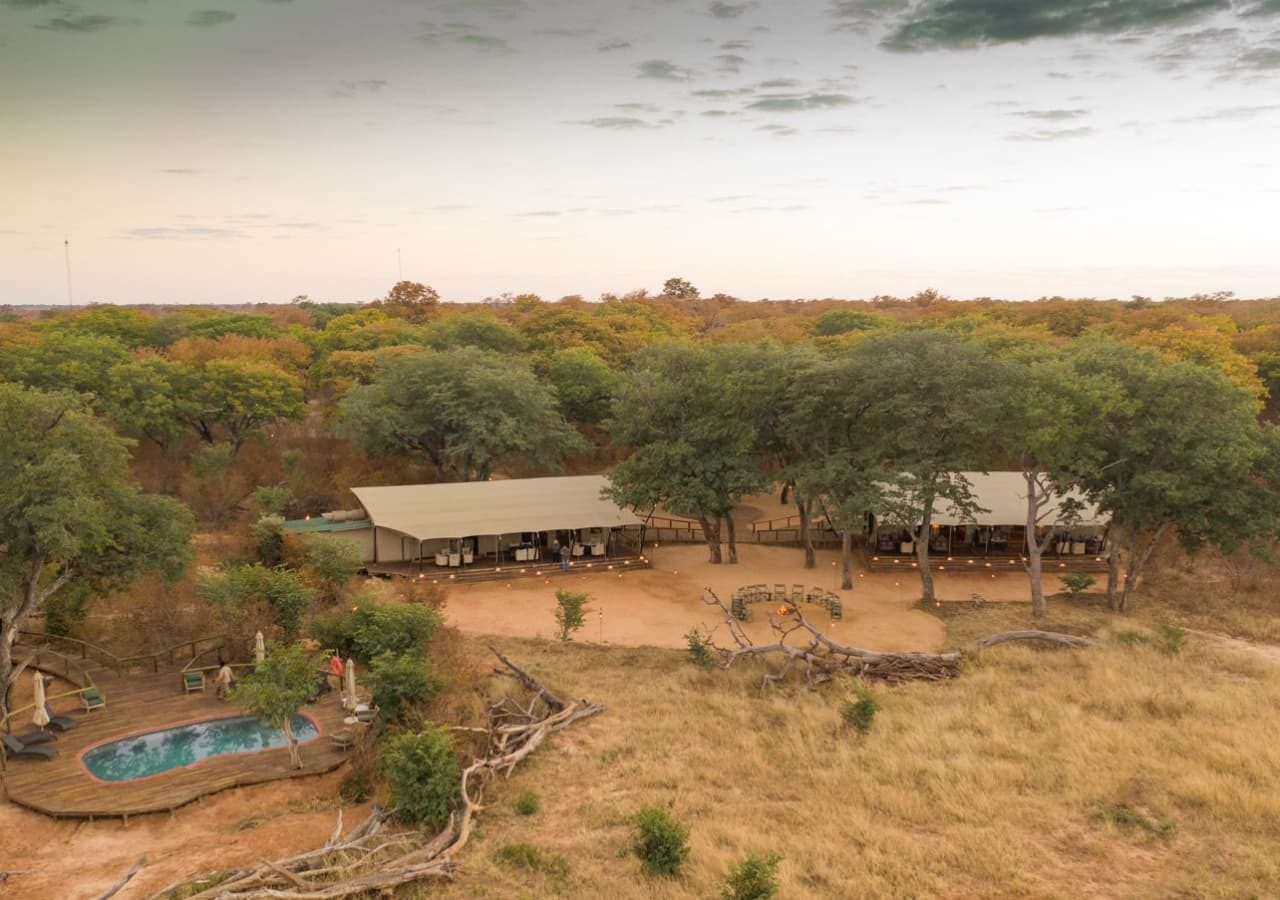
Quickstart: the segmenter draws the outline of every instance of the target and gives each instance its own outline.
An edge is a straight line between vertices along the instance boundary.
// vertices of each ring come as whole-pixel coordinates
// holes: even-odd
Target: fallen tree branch
[[[119,892],[146,864],[147,858],[144,856],[137,860],[129,870],[112,886],[107,890],[96,897],[95,900],[107,900]]]
[[[763,672],[762,683],[766,685],[783,680],[798,665],[802,665],[806,681],[812,684],[827,681],[839,673],[896,682],[915,680],[944,680],[958,676],[964,651],[926,652],[881,652],[841,644],[811,624],[797,605],[785,603],[769,618],[776,640],[767,644],[754,644],[730,610],[711,588],[705,588],[703,602],[720,610],[736,647],[724,647],[712,644],[711,648],[720,656],[720,668],[728,669],[741,658],[781,658],[781,667]],[[1075,648],[1091,646],[1097,643],[1090,638],[1044,631],[1011,631],[980,638],[970,646],[977,649],[1015,641],[1037,641]]]
[[[341,809],[335,831],[323,847],[290,857],[173,884],[153,896],[160,899],[178,893],[189,900],[253,897],[288,898],[292,900],[317,900],[392,893],[398,887],[429,879],[452,879],[461,867],[455,858],[469,840],[476,816],[482,811],[481,797],[485,784],[496,772],[510,772],[544,743],[548,736],[582,719],[603,712],[604,705],[583,700],[567,703],[494,648],[490,648],[503,667],[497,671],[514,679],[534,696],[526,706],[507,698],[490,707],[488,729],[455,729],[461,731],[482,730],[487,736],[487,749],[462,771],[459,787],[460,807],[451,814],[445,828],[433,835],[409,830],[385,836],[380,833],[392,813],[374,806],[368,818],[343,839]]]

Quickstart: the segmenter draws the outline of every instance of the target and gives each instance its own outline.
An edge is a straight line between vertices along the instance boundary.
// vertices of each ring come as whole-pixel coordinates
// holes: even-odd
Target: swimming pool
[[[283,732],[254,717],[239,716],[192,723],[115,740],[89,749],[80,758],[90,775],[105,781],[127,781],[147,777],[222,755],[258,751],[286,745]],[[318,729],[311,719],[296,714],[292,720],[292,731],[300,743],[318,737]]]

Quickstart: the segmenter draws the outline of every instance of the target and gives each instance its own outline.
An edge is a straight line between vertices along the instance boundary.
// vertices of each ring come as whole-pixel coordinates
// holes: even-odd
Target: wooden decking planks
[[[215,757],[184,768],[129,782],[104,783],[89,777],[78,759],[85,748],[103,741],[193,721],[243,714],[234,704],[215,699],[212,685],[203,693],[184,694],[179,673],[106,679],[99,685],[107,701],[107,708],[88,713],[67,701],[55,705],[57,712],[75,716],[80,726],[59,736],[51,745],[59,752],[52,761],[10,758],[3,779],[9,801],[57,817],[123,817],[170,810],[217,791],[286,778],[331,772],[345,761],[346,753],[334,747],[328,736],[342,728],[344,715],[337,692],[325,693],[315,705],[302,710],[320,725],[320,737],[300,747],[304,769],[291,770],[287,748]]]

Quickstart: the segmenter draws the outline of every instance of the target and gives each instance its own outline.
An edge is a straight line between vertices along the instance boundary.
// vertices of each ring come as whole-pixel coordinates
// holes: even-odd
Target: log
[[[95,900],[107,900],[119,892],[146,864],[147,858],[144,856],[137,860],[129,870],[112,886],[107,890],[95,898]]]
[[[1087,647],[1096,645],[1096,641],[1090,638],[1062,633],[1037,630],[1024,630],[999,633],[980,638],[972,642],[972,646],[979,648],[992,646],[1003,643],[1018,641],[1040,641],[1073,648]]]

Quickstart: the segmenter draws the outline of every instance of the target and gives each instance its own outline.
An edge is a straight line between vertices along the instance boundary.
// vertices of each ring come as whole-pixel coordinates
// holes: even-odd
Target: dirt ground
[[[796,548],[747,544],[739,548],[739,565],[709,565],[704,545],[673,544],[650,549],[653,569],[560,577],[557,572],[544,579],[462,585],[451,588],[445,617],[464,632],[519,637],[551,637],[554,633],[554,590],[561,586],[591,595],[589,622],[574,640],[628,646],[684,647],[686,632],[696,625],[724,634],[724,623],[719,611],[701,602],[704,587],[709,587],[727,603],[737,587],[758,583],[800,584],[830,590],[838,587],[839,551],[818,550],[816,569],[803,569],[803,553]],[[842,600],[844,620],[831,624],[826,612],[814,606],[805,610],[814,623],[830,629],[840,641],[877,650],[934,650],[945,642],[944,623],[926,612],[913,608],[920,594],[919,577],[913,572],[870,572],[858,570],[853,590],[835,590]],[[1014,573],[935,573],[936,594],[944,601],[968,601],[974,592],[991,601],[1029,601],[1028,581],[1020,566]],[[753,641],[769,638],[767,605],[759,605],[745,627]],[[1045,577],[1046,593],[1058,590],[1056,577]]]
[[[299,852],[322,844],[334,827],[341,770],[330,775],[230,791],[211,796],[168,815],[152,815],[130,821],[60,822],[6,803],[0,806],[0,872],[18,873],[0,881],[0,897],[92,897],[105,890],[145,854],[148,863],[118,897],[141,898],[182,877]],[[816,570],[802,569],[803,554],[795,548],[743,545],[738,566],[708,565],[704,546],[667,544],[653,552],[653,569],[523,581],[458,586],[450,594],[445,616],[466,633],[522,637],[553,636],[553,588],[563,584],[592,595],[588,625],[576,640],[624,646],[684,647],[684,633],[698,624],[725,638],[719,612],[701,602],[702,589],[709,586],[727,600],[737,586],[779,582],[831,589],[837,584],[838,553],[820,550]],[[810,608],[812,620],[830,628],[838,640],[875,649],[937,649],[946,639],[942,620],[912,607],[919,594],[919,580],[910,574],[858,572],[855,589],[841,592],[845,618],[832,626],[821,609]],[[976,591],[990,600],[1027,600],[1027,578],[1019,571],[998,576],[938,574],[938,593],[945,600],[966,600]],[[767,608],[761,606],[745,627],[754,640],[769,637]],[[348,828],[362,820],[367,808],[346,810]],[[14,698],[21,705],[30,695],[29,678],[24,678]]]

